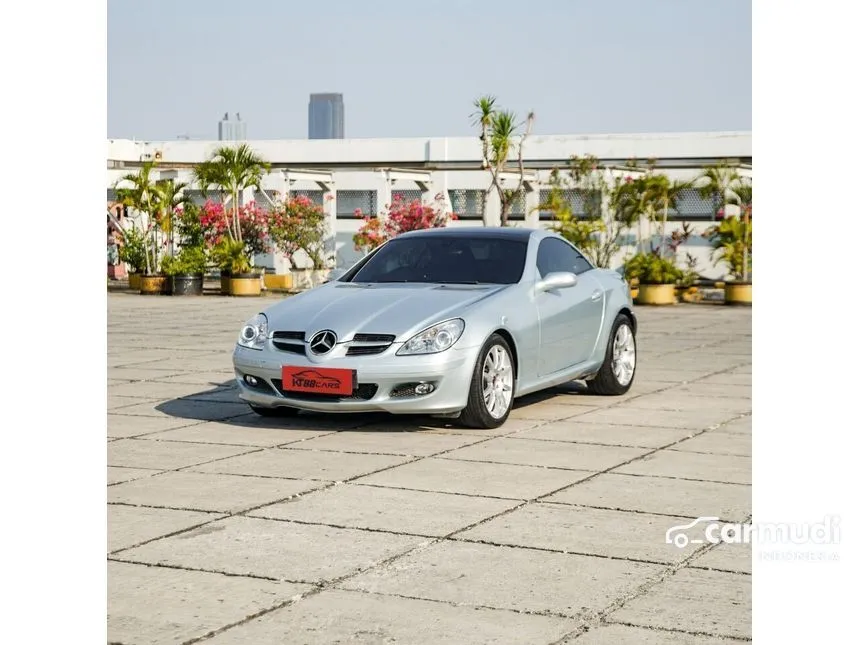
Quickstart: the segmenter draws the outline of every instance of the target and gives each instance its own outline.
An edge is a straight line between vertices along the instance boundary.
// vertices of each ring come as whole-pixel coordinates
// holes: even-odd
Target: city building
[[[318,94],[311,94],[308,107],[308,139],[344,139],[344,110],[343,95],[334,93],[320,93]]]
[[[241,120],[239,113],[236,113],[236,121],[231,121],[228,113],[225,112],[223,119],[218,124],[218,141],[245,141],[247,138],[247,124]]]

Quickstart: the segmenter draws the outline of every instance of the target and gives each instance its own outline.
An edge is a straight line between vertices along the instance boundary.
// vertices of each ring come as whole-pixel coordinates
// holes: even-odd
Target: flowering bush
[[[305,252],[311,260],[315,269],[325,268],[324,246],[326,234],[326,217],[322,206],[316,204],[307,197],[301,195],[281,202],[270,212],[269,236],[274,247],[286,256],[292,266],[296,266],[294,256],[300,250]]]
[[[387,240],[407,231],[446,227],[449,221],[457,220],[457,215],[445,211],[444,204],[444,199],[441,194],[437,194],[433,204],[425,205],[418,200],[404,202],[398,194],[395,198],[383,219],[364,213],[358,208],[355,212],[355,216],[363,218],[364,222],[357,233],[352,237],[356,250],[368,252],[379,246]]]
[[[256,254],[271,252],[268,242],[270,213],[252,201],[240,207],[238,215],[244,253],[249,260]],[[207,248],[212,249],[220,245],[226,239],[230,239],[229,214],[225,212],[223,204],[209,200],[201,207],[199,218]]]

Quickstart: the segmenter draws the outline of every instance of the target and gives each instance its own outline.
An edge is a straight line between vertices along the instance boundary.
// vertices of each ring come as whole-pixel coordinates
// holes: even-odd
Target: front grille
[[[275,331],[272,335],[272,339],[296,340],[304,342],[305,336],[304,332],[300,331]]]
[[[272,335],[272,343],[275,348],[279,350],[296,354],[305,354],[305,349],[304,340],[305,334],[301,331],[275,331]]]
[[[395,340],[396,336],[391,334],[355,334],[353,338],[353,342],[359,342],[378,343],[382,344],[389,343],[389,344]]]
[[[395,335],[389,334],[375,334],[362,333],[354,335],[346,354],[348,356],[362,356],[379,354],[385,351],[395,339]]]
[[[351,356],[372,355],[384,352],[390,345],[360,345],[356,346],[351,346],[347,351],[347,356]]]
[[[335,394],[324,394],[286,391],[283,389],[282,380],[278,379],[272,379],[272,383],[283,396],[297,400],[312,401],[330,401],[334,402],[341,401],[369,400],[375,395],[378,389],[378,384],[372,383],[360,383],[354,391],[352,395],[346,396]]]

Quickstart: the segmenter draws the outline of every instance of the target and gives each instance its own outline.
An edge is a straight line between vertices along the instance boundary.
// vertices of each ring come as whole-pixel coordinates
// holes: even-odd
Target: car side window
[[[537,259],[537,267],[542,279],[552,272],[571,272],[577,275],[581,274],[593,268],[588,260],[572,246],[557,238],[545,238],[539,245]]]

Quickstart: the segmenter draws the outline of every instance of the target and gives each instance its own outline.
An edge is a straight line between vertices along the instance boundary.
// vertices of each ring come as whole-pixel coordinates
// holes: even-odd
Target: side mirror
[[[542,292],[560,289],[564,289],[574,287],[577,283],[577,276],[571,272],[554,272],[549,274],[537,283],[536,288],[537,292]]]
[[[325,280],[325,283],[335,281],[347,273],[347,269],[336,268],[331,270]]]

